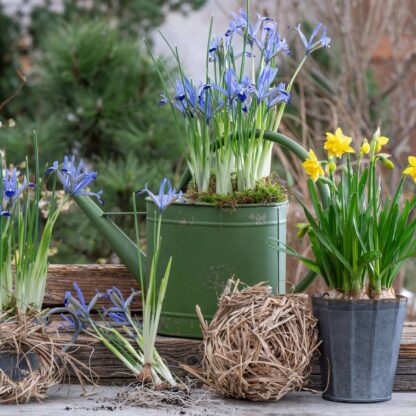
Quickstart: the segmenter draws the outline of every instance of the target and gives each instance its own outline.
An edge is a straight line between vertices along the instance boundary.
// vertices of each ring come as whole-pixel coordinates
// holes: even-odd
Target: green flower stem
[[[305,63],[309,55],[305,55],[299,64],[289,83],[287,87],[287,92],[290,93],[297,76]],[[286,103],[282,102],[280,105],[278,113],[273,126],[273,131],[277,132],[278,129],[280,125],[281,120],[283,116],[284,111],[286,107]]]

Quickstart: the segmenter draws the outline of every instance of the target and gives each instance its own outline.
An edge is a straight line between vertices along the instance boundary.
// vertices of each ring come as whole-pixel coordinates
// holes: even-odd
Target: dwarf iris
[[[55,172],[63,187],[66,194],[73,196],[81,195],[88,196],[95,196],[100,204],[104,203],[101,197],[102,191],[96,192],[89,191],[86,189],[97,177],[97,172],[89,172],[88,169],[83,166],[83,160],[81,160],[77,167],[75,156],[72,156],[71,160],[65,155],[62,167],[56,160],[51,167],[47,169],[47,175]]]
[[[153,194],[148,188],[147,183],[144,189],[136,192],[136,196],[146,193],[149,198],[153,201],[155,205],[159,208],[160,212],[163,212],[168,206],[177,201],[183,201],[183,195],[181,191],[177,192],[175,188],[172,188],[170,181],[166,178],[164,178],[161,183],[159,189],[158,195]],[[165,193],[166,187],[167,185],[167,193]]]
[[[224,39],[212,33],[212,23],[210,27],[207,44],[205,65],[201,72],[202,85],[210,85],[209,92],[201,91],[201,87],[195,89],[184,72],[178,50],[164,38],[173,54],[180,71],[179,81],[173,82],[168,68],[152,56],[165,90],[159,105],[170,103],[173,111],[179,110],[184,117],[184,123],[175,123],[179,131],[178,136],[186,139],[188,154],[188,165],[198,192],[203,193],[209,192],[214,181],[216,194],[227,195],[233,192],[236,185],[239,192],[254,188],[257,182],[271,173],[272,143],[265,140],[262,131],[278,131],[286,107],[290,102],[291,90],[298,74],[311,53],[321,48],[330,46],[330,39],[327,35],[326,29],[321,23],[316,26],[308,39],[298,25],[296,29],[306,50],[292,76],[287,84],[276,80],[279,55],[290,55],[290,49],[283,33],[279,32],[276,22],[271,18],[257,15],[252,19],[249,12],[249,3],[246,10],[242,9],[237,13],[232,13]]]

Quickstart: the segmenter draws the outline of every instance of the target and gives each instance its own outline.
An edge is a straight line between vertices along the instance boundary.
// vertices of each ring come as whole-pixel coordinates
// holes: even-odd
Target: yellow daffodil
[[[341,158],[344,153],[354,153],[354,149],[349,145],[352,140],[350,137],[344,135],[341,128],[337,128],[335,134],[327,132],[326,134],[327,140],[324,145],[324,147],[328,152],[329,157],[335,156]]]
[[[303,166],[307,175],[309,175],[313,180],[315,182],[318,180],[319,176],[324,174],[324,173],[323,169],[316,156],[312,149],[308,152],[308,153],[310,157],[303,162]]]
[[[412,177],[416,184],[416,157],[412,156],[411,155],[408,159],[409,165],[404,171],[403,173]]]
[[[376,149],[375,149],[377,153],[380,152],[381,148],[389,142],[389,138],[388,138],[384,136],[379,136],[377,139],[376,145]]]
[[[365,138],[361,146],[360,150],[362,154],[368,154],[370,151],[370,144],[369,144],[367,139]]]

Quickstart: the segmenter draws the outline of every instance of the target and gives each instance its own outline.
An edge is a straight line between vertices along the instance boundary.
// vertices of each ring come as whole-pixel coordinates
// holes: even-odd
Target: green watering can
[[[266,280],[273,286],[275,276],[269,275],[280,273],[283,267],[283,290],[281,281],[278,289],[279,293],[284,293],[285,267],[284,256],[277,268],[275,258],[283,253],[266,252],[264,259],[258,258],[266,249],[266,241],[269,235],[280,237],[281,223],[284,222],[284,233],[281,241],[285,241],[285,227],[287,203],[276,204],[272,207],[252,207],[251,209],[259,209],[265,225],[257,234],[252,232],[254,228],[246,219],[254,214],[248,214],[250,207],[237,210],[225,209],[209,211],[208,206],[199,207],[183,204],[175,204],[166,211],[163,221],[166,230],[165,239],[172,239],[166,253],[161,252],[161,260],[173,256],[175,279],[170,281],[159,328],[161,334],[191,337],[200,337],[201,334],[197,317],[195,313],[195,304],[202,303],[204,313],[209,321],[215,311],[218,297],[222,291],[222,284],[232,277],[228,268],[226,254],[214,245],[224,243],[223,239],[230,239],[228,248],[234,248],[243,243],[250,254],[243,254],[244,259],[238,259],[239,252],[234,252],[234,263],[242,274],[246,273],[245,283],[254,284]],[[139,280],[139,248],[90,197],[76,196],[75,201],[110,245],[130,272]],[[180,248],[175,242],[175,234],[170,227],[188,222],[191,217],[192,225],[196,224],[202,237],[197,242],[208,250],[213,245],[218,256],[223,256],[212,270],[203,270],[203,279],[220,277],[221,283],[216,289],[208,285],[207,281],[197,283],[198,275],[192,281],[192,274],[201,274],[201,267],[209,269],[209,265],[202,265],[205,257],[193,250],[192,241],[188,237],[194,232],[190,227],[186,228],[187,237],[181,238]],[[265,131],[263,138],[275,142],[294,154],[302,161],[309,157],[307,151],[293,140],[279,133]],[[147,233],[151,238],[154,223],[152,202],[148,202]],[[316,277],[315,272],[309,272],[294,291],[303,291]],[[323,202],[328,196],[327,185],[317,183]],[[180,189],[184,189],[191,178],[190,172],[186,171],[181,180]],[[218,223],[222,234],[209,234],[213,231],[208,225]],[[168,292],[178,292],[179,304],[175,305]],[[140,251],[142,266],[145,273],[147,262],[146,254]],[[152,252],[153,240],[148,238],[148,251]],[[258,257],[257,262],[251,261],[250,255]],[[181,264],[175,265],[175,259],[179,256]],[[160,270],[164,270],[165,264],[160,264]],[[270,268],[262,262],[272,263]],[[267,223],[275,225],[267,229]],[[203,217],[195,219],[201,212]],[[200,241],[206,237],[207,242]],[[162,249],[168,244],[162,244]],[[277,235],[273,234],[277,228]],[[246,270],[249,265],[251,270]],[[172,308],[176,313],[171,313]],[[244,242],[238,241],[244,238]],[[240,215],[245,210],[244,214]]]

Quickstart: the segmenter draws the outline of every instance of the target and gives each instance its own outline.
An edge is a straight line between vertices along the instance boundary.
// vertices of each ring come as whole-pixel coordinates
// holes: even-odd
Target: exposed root
[[[325,295],[323,296],[333,299],[343,299],[345,298],[345,294],[342,292],[335,289],[331,289],[329,292],[325,293]]]
[[[369,288],[367,290],[363,288],[358,293],[348,292],[343,292],[336,289],[332,289],[325,293],[324,297],[331,299],[354,300],[360,300],[373,299],[377,300],[388,299],[396,299],[395,291],[393,287],[389,288],[382,288],[380,293],[376,293],[373,289]]]
[[[391,288],[383,288],[381,289],[381,293],[377,294],[374,294],[374,299],[380,299],[378,300],[385,299],[396,299],[396,296],[395,291],[393,287],[389,287]]]
[[[6,362],[12,363],[8,369],[0,367],[0,404],[19,404],[26,403],[33,399],[40,401],[46,398],[49,388],[62,382],[70,368],[82,386],[91,381],[93,376],[88,366],[76,359],[69,353],[63,351],[63,342],[47,333],[40,317],[28,317],[20,315],[12,318],[6,318],[0,315],[0,353]]]
[[[150,384],[135,383],[128,386],[118,393],[115,399],[115,404],[125,406],[133,406],[157,409],[167,409],[173,406],[178,407],[189,407],[192,403],[190,391],[190,387],[181,383],[176,387],[171,387],[163,389],[157,388]]]

